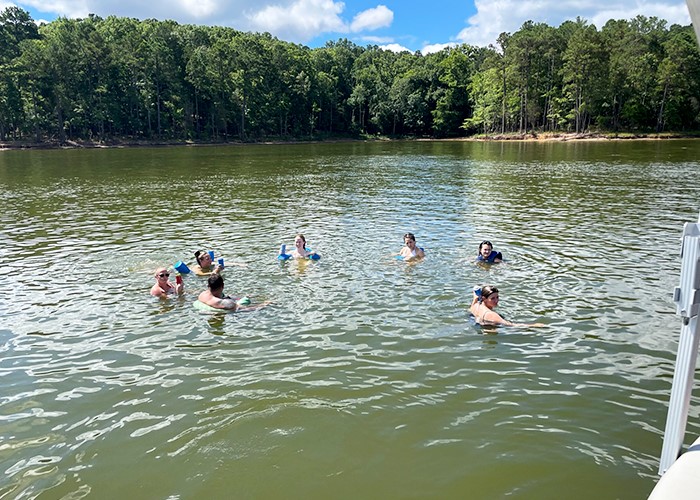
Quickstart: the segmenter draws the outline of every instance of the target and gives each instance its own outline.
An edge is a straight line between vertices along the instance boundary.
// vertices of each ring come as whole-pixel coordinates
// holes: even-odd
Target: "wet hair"
[[[405,241],[405,239],[410,239],[414,241],[416,241],[415,235],[414,234],[409,232],[410,233],[405,233],[403,237]]]
[[[222,289],[224,285],[224,281],[221,275],[217,273],[212,273],[207,280],[207,284],[210,291]]]
[[[499,291],[497,287],[492,285],[486,285],[481,288],[482,294],[481,292],[482,298],[482,299],[486,299],[487,298],[491,295],[495,293],[498,293]]]
[[[479,245],[478,255],[479,253],[480,255],[483,246],[486,245],[487,245],[493,249],[493,245],[490,241],[486,240],[483,240]]]
[[[205,255],[208,255],[208,252],[204,250],[199,250],[194,253],[197,264],[201,266],[200,259],[202,257]]]
[[[303,240],[304,244],[305,247],[306,245],[306,240],[303,234],[299,233],[298,233],[295,238],[301,238]]]

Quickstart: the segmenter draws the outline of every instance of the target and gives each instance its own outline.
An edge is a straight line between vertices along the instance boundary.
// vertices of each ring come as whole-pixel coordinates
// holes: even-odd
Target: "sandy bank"
[[[76,149],[123,148],[188,146],[193,147],[251,145],[257,144],[276,145],[327,143],[356,142],[391,141],[395,140],[412,141],[475,141],[479,142],[494,141],[566,142],[571,141],[597,141],[695,139],[700,138],[700,133],[692,134],[669,133],[653,134],[618,133],[585,133],[581,134],[569,133],[529,133],[527,134],[500,134],[440,139],[436,138],[408,138],[394,139],[383,137],[321,139],[317,140],[293,140],[287,141],[275,140],[251,142],[231,141],[212,142],[182,141],[139,141],[119,140],[99,142],[93,141],[66,141],[62,143],[55,141],[38,142],[24,141],[8,141],[0,142],[0,151],[15,150]]]

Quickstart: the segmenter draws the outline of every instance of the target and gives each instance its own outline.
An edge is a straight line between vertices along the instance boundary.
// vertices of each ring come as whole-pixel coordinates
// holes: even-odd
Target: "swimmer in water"
[[[295,248],[290,254],[294,259],[298,259],[313,258],[318,255],[314,252],[308,251],[306,249],[306,242],[305,238],[303,234],[297,234],[295,238]]]
[[[406,233],[403,238],[405,246],[401,250],[399,254],[400,257],[407,261],[412,260],[417,260],[422,258],[425,256],[424,252],[421,248],[417,246],[416,241],[415,235],[412,233]]]
[[[199,294],[198,299],[201,303],[205,304],[213,308],[231,311],[247,311],[259,309],[270,304],[270,300],[265,302],[251,306],[238,305],[237,300],[223,294],[224,284],[223,278],[219,273],[214,273],[209,276],[207,283],[208,289]]]
[[[219,273],[223,270],[223,266],[218,264],[214,267],[211,256],[207,251],[199,250],[194,253],[197,264],[193,267],[192,271],[199,276],[208,276],[214,273]]]
[[[182,283],[173,284],[169,279],[170,273],[166,268],[161,267],[156,270],[154,275],[156,282],[150,290],[150,295],[163,298],[171,295],[181,295],[184,291],[184,284]]]
[[[483,325],[508,326],[535,327],[543,327],[547,325],[540,323],[514,323],[507,320],[494,310],[499,302],[499,291],[495,286],[487,285],[481,288],[481,297],[475,291],[470,308],[470,311],[478,324]]]
[[[491,242],[487,240],[485,240],[480,243],[478,252],[476,260],[479,262],[490,263],[498,263],[502,262],[503,258],[501,253],[493,250],[493,246]]]

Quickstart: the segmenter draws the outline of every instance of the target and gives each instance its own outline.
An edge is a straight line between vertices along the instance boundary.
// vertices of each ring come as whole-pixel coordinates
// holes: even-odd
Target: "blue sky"
[[[434,52],[452,44],[466,43],[482,46],[494,43],[500,33],[517,31],[523,23],[529,20],[558,27],[562,22],[580,17],[601,28],[609,19],[630,19],[638,15],[663,19],[669,23],[690,24],[687,6],[684,0],[397,0],[215,0],[0,0],[0,10],[13,4],[28,11],[36,21],[50,21],[60,16],[79,18],[91,13],[104,17],[112,15],[142,19],[172,19],[182,24],[219,25],[246,31],[266,31],[281,39],[314,47],[322,46],[326,41],[347,38],[359,45],[373,44],[392,50]]]

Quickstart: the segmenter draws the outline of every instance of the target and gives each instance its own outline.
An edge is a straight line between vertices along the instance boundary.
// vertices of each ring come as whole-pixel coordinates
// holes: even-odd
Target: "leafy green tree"
[[[501,71],[499,67],[495,66],[483,70],[475,74],[470,85],[469,91],[473,105],[473,114],[463,122],[462,126],[466,131],[479,132],[486,134],[498,131],[504,133],[504,127],[502,110],[503,106],[503,91]]]
[[[326,83],[333,82],[334,89],[326,92],[328,106],[321,105],[319,123],[320,127],[331,132],[347,133],[351,132],[355,110],[355,100],[351,98],[354,86],[353,68],[356,60],[364,49],[345,39],[334,42],[328,41],[325,46],[312,52],[313,68],[318,72],[324,72],[327,76]]]
[[[516,33],[500,35],[497,47],[479,48],[463,45],[431,54],[394,53],[375,46],[360,47],[345,39],[314,49],[281,41],[268,34],[242,33],[229,28],[183,25],[174,22],[90,16],[84,19],[59,19],[38,28],[26,12],[12,6],[0,12],[0,139],[34,136],[36,140],[105,139],[116,138],[250,140],[271,136],[302,137],[319,134],[371,134],[449,136],[477,132],[559,130],[585,131],[592,127],[619,129],[697,129],[699,125],[700,62],[691,27],[667,26],[665,21],[640,16],[628,21],[609,21],[600,32],[581,19],[554,27],[528,21]]]
[[[628,75],[631,70],[631,59],[638,57],[634,53],[639,49],[639,45],[634,38],[629,22],[625,20],[611,20],[606,23],[601,32],[606,51],[609,55],[609,72],[607,77],[608,83],[606,95],[606,106],[609,111],[607,125],[617,132],[621,127],[622,111],[634,92],[628,81]]]
[[[623,115],[632,127],[639,127],[647,129],[653,128],[656,123],[658,102],[660,98],[657,92],[657,70],[663,56],[663,45],[666,34],[666,22],[653,17],[649,18],[638,16],[630,22],[630,24],[634,38],[632,45],[637,45],[637,53],[628,54],[630,67],[627,78],[631,88],[630,98],[623,109]]]
[[[182,95],[182,84],[184,80],[185,66],[181,47],[178,42],[177,32],[178,24],[172,21],[147,20],[141,23],[139,41],[136,52],[140,64],[139,72],[142,76],[140,88],[140,97],[147,116],[147,135],[161,138],[165,136],[176,137],[184,127]]]
[[[96,26],[107,48],[109,55],[109,62],[107,69],[106,94],[105,98],[111,134],[121,137],[140,137],[144,135],[143,117],[146,113],[146,108],[142,98],[142,90],[145,84],[145,78],[138,55],[138,51],[142,38],[141,26],[140,22],[134,19],[109,16]]]
[[[394,77],[393,65],[397,55],[390,51],[381,49],[376,46],[369,46],[355,61],[352,73],[354,84],[351,100],[358,108],[361,130],[371,133],[390,133],[393,119],[389,96]],[[365,120],[365,112],[370,119]]]
[[[595,27],[578,18],[575,24],[575,30],[569,39],[568,44],[563,56],[564,64],[561,71],[563,78],[563,99],[561,103],[567,107],[565,116],[568,123],[573,124],[573,130],[577,133],[581,133],[587,129],[594,112],[596,91],[598,91],[602,82],[605,60],[601,39]]]
[[[665,55],[659,66],[657,76],[657,91],[660,96],[656,131],[661,132],[668,125],[674,129],[681,130],[695,126],[700,122],[700,103],[697,98],[700,94],[700,53],[692,30],[688,27],[673,26],[670,35],[663,45]]]
[[[38,39],[38,29],[28,12],[17,7],[11,6],[0,12],[0,140],[4,140],[10,130],[15,138],[20,130],[24,118],[21,88],[23,84],[18,59],[21,54],[21,45],[24,40]]]
[[[464,121],[472,112],[469,100],[469,89],[472,78],[483,59],[485,51],[468,45],[462,45],[458,47],[444,49],[447,55],[440,63],[441,70],[440,81],[443,85],[444,91],[437,100],[433,115],[433,133],[437,136],[445,136],[456,135]]]

